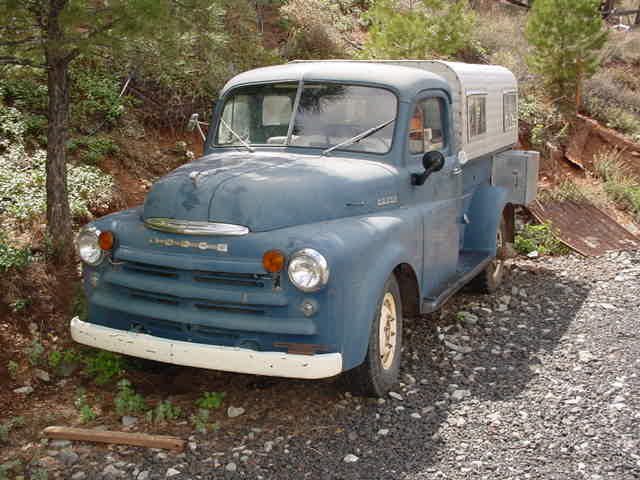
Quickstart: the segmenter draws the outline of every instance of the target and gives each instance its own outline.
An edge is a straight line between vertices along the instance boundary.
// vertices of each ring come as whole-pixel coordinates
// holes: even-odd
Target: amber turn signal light
[[[264,253],[262,261],[263,267],[267,272],[273,273],[281,271],[284,268],[285,260],[284,254],[278,250],[270,250]]]
[[[112,233],[107,231],[108,232],[101,232],[98,237],[98,244],[101,250],[106,251],[112,249],[114,244],[114,237]]]

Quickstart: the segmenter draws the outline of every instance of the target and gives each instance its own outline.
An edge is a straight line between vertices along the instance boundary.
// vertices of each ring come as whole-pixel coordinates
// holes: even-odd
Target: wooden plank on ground
[[[105,431],[77,428],[57,426],[51,426],[43,429],[43,435],[48,438],[57,439],[83,441],[132,445],[153,448],[180,450],[184,449],[184,440],[172,436],[122,432],[112,431]]]

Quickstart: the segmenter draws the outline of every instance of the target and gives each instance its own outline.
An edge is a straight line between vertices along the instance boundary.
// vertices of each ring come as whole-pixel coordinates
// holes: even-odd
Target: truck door
[[[422,158],[427,151],[438,150],[443,154],[446,160],[443,169],[432,174],[422,186],[410,186],[408,202],[415,205],[421,213],[423,233],[422,244],[423,253],[422,290],[422,298],[435,297],[455,278],[459,253],[459,219],[462,207],[462,178],[460,166],[452,144],[452,130],[450,126],[449,104],[446,96],[440,91],[429,91],[419,96],[411,106],[406,149],[406,164],[410,174],[423,172]]]

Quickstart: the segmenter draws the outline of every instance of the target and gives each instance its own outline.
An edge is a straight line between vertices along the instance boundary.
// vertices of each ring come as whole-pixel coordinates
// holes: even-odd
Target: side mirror
[[[411,179],[411,183],[418,186],[423,185],[428,177],[433,173],[441,170],[445,164],[445,158],[443,154],[437,150],[433,150],[424,154],[423,159],[423,166],[425,170],[422,174],[412,174]]]
[[[197,113],[193,113],[190,117],[186,126],[186,130],[190,132],[192,132],[197,128],[199,119],[199,114]]]

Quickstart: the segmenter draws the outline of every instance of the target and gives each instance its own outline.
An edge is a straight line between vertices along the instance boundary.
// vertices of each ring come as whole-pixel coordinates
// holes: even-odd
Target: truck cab
[[[503,277],[502,247],[512,239],[512,205],[525,204],[536,196],[537,153],[513,150],[517,140],[517,86],[512,73],[501,67],[429,61],[368,62],[328,61],[293,63],[244,72],[225,84],[213,113],[202,157],[177,169],[155,183],[141,206],[98,219],[83,228],[77,238],[78,252],[83,262],[83,283],[88,302],[88,317],[71,319],[72,336],[78,342],[116,352],[181,365],[243,373],[313,379],[345,374],[352,391],[367,395],[384,395],[397,381],[401,353],[403,317],[435,311],[467,282],[486,292],[496,289]]]

